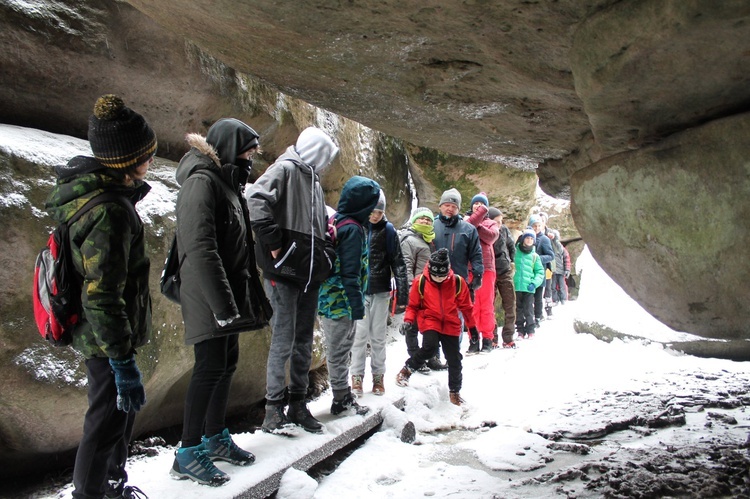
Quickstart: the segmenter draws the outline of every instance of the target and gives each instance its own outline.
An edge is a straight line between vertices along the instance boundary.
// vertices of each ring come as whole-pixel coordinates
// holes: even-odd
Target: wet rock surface
[[[747,435],[750,416],[747,411],[749,377],[721,372],[712,374],[676,373],[668,378],[658,380],[638,391],[610,392],[597,399],[586,399],[572,402],[559,411],[558,423],[532,430],[551,441],[548,448],[557,452],[577,453],[585,457],[580,463],[522,480],[513,490],[518,491],[551,488],[555,496],[576,497],[646,498],[665,497],[750,497],[750,455],[748,451]]]

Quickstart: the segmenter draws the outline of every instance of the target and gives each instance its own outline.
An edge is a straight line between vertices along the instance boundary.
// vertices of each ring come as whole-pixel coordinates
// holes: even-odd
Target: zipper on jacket
[[[284,255],[274,266],[274,268],[279,268],[289,256],[293,253],[296,248],[296,241],[293,241],[291,245],[287,251]]]

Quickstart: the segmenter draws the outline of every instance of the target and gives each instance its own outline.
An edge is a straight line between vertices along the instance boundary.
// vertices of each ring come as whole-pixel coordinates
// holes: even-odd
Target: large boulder
[[[748,312],[750,268],[743,259],[750,244],[750,206],[746,201],[750,195],[750,115],[746,113],[677,133],[651,146],[606,158],[576,173],[572,178],[572,212],[580,232],[597,261],[621,287],[655,317],[675,330],[689,332],[710,338],[747,339],[750,335]]]
[[[402,0],[398,2],[270,2],[258,0],[128,0],[136,7],[169,31],[183,36],[232,67],[273,85],[281,91],[411,143],[456,155],[532,169],[545,158],[560,158],[571,151],[590,125],[574,86],[569,56],[573,30],[588,14],[612,5],[617,0],[561,0],[553,2],[483,1],[445,1],[428,4],[420,0]]]

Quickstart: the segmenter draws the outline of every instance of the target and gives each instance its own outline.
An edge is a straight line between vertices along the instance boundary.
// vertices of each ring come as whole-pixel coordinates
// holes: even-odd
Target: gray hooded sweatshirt
[[[264,278],[275,279],[297,284],[306,289],[309,284],[323,282],[331,272],[335,259],[335,252],[327,233],[327,214],[324,196],[318,174],[333,161],[338,152],[338,148],[324,131],[310,126],[301,133],[295,145],[288,148],[246,192],[251,226],[257,238],[256,259],[263,272]],[[281,250],[276,258],[272,257],[271,250]]]

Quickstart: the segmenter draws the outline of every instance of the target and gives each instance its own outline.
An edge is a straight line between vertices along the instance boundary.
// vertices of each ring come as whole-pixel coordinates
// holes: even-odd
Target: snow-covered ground
[[[396,387],[393,379],[406,358],[402,337],[392,328],[385,397],[377,397],[366,391],[360,402],[383,409],[385,420],[382,428],[319,483],[302,471],[290,470],[283,476],[278,498],[550,497],[661,496],[676,491],[687,497],[732,497],[743,489],[748,467],[743,445],[747,437],[750,376],[744,363],[689,357],[663,348],[659,342],[689,337],[664,327],[628,298],[585,252],[576,266],[583,271],[579,300],[555,308],[551,319],[544,322],[534,339],[518,342],[520,348],[464,357],[462,397],[467,401],[461,409],[448,403],[447,372],[435,372],[426,376],[413,374],[409,388]],[[168,477],[174,449],[163,446],[155,457],[134,456],[129,464],[130,482],[153,498],[235,497],[269,470],[274,470],[319,444],[325,437],[303,433],[294,439],[255,432],[235,435],[235,442],[257,454],[257,463],[247,468],[218,463],[233,479],[217,490]],[[647,337],[653,341],[605,342],[573,332],[573,318],[598,321],[617,330]],[[329,415],[330,393],[325,393],[309,407],[327,425],[327,436],[341,434],[360,417],[335,418]],[[416,442],[407,445],[399,439],[405,421],[413,422],[417,430]],[[36,496],[46,498],[69,497],[70,485]],[[407,401],[403,412],[392,407],[390,403],[402,397]]]

